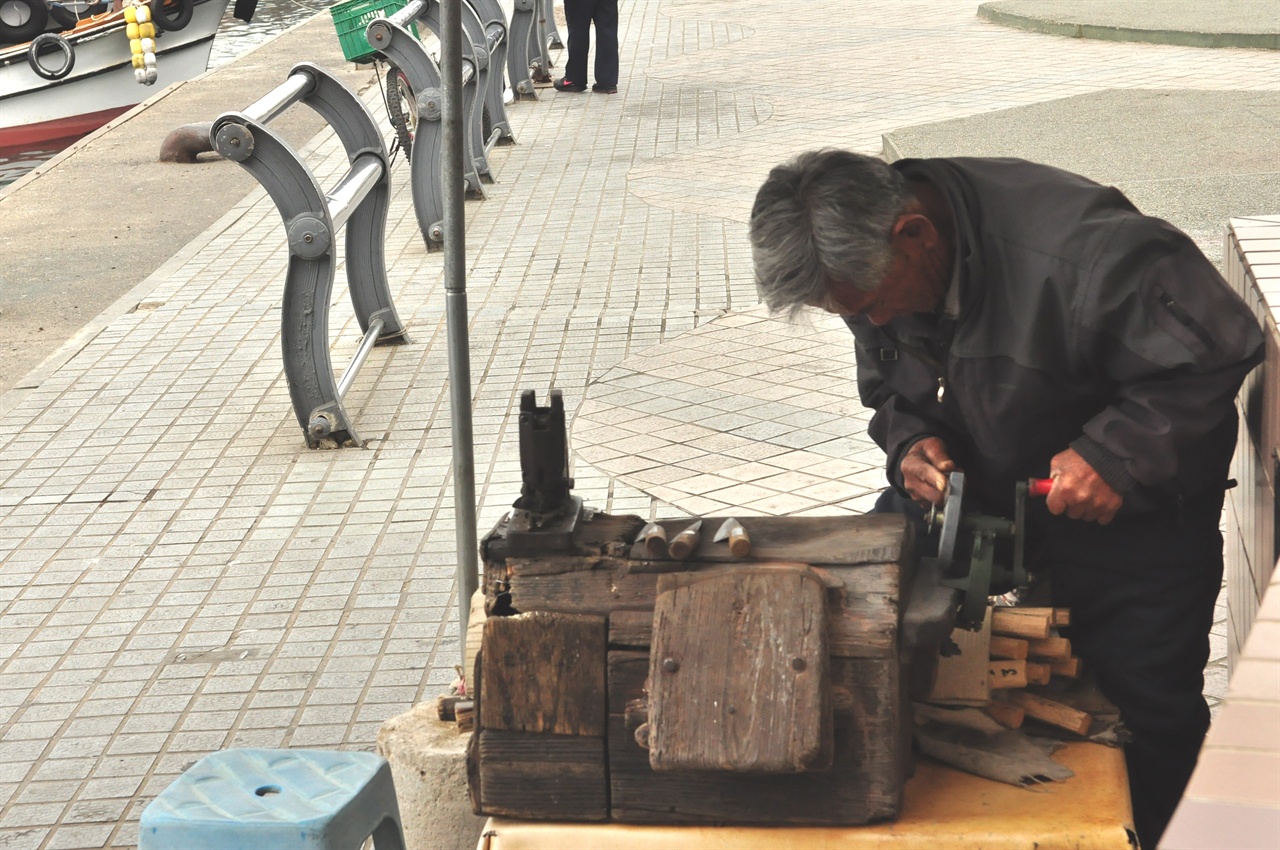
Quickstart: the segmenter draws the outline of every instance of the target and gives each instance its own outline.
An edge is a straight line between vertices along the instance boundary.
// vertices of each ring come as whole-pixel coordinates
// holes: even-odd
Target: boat
[[[196,77],[206,71],[213,40],[230,0],[151,0],[141,8],[131,0],[118,0],[77,7],[39,0],[0,0],[0,149],[31,148],[52,140],[79,137],[105,124],[168,85]],[[235,16],[249,21],[256,6],[256,0],[237,0]],[[137,22],[149,18],[155,23],[152,39],[138,38]]]

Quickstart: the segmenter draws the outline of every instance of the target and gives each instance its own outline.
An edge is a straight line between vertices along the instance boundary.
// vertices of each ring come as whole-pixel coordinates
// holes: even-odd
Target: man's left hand
[[[1050,468],[1053,486],[1047,497],[1046,506],[1053,515],[1067,514],[1070,518],[1098,522],[1101,526],[1110,523],[1123,503],[1123,497],[1102,479],[1088,462],[1073,449],[1067,449],[1051,459]]]

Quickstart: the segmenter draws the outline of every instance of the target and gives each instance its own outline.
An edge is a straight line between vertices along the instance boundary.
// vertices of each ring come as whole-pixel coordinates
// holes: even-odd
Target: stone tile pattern
[[[837,317],[814,314],[794,323],[769,316],[762,305],[723,315],[661,345],[636,354],[592,382],[573,428],[575,454],[590,465],[691,515],[741,513],[750,515],[861,514],[869,508],[884,485],[883,453],[864,433],[871,412],[858,403],[851,334]]]
[[[0,846],[11,848],[131,847],[141,807],[187,766],[214,748],[245,745],[371,749],[379,723],[447,687],[460,656],[454,593],[454,531],[441,256],[426,253],[415,229],[404,162],[396,165],[387,250],[398,308],[410,327],[409,345],[375,350],[345,402],[369,446],[363,451],[307,452],[294,422],[279,362],[278,320],[286,250],[278,213],[259,190],[156,275],[154,291],[0,419]],[[845,358],[815,365],[802,344],[787,364],[778,326],[757,312],[744,226],[755,187],[775,161],[819,144],[877,152],[880,134],[896,128],[1112,87],[1274,88],[1279,85],[1268,53],[1083,42],[1004,30],[975,19],[972,5],[933,1],[636,0],[623,6],[621,92],[613,96],[554,94],[509,110],[519,144],[492,152],[498,183],[466,212],[479,527],[486,531],[519,493],[516,404],[521,389],[561,388],[574,409],[596,379],[655,344],[674,341],[720,316],[765,335],[777,370],[812,371],[833,393],[825,406],[787,406],[791,381],[743,406],[724,385],[692,397],[724,418],[720,427],[644,409],[681,426],[721,432],[738,471],[682,457],[686,476],[645,485],[692,509],[735,502],[762,511],[857,510],[874,486],[875,452],[859,450]],[[577,492],[599,509],[652,515],[667,508],[623,479],[579,462]],[[347,167],[335,137],[324,132],[304,150],[325,186]],[[359,338],[345,296],[335,290],[330,325],[339,367]],[[685,494],[686,481],[707,472],[734,483]],[[794,342],[830,345],[823,326],[790,331]],[[663,400],[668,376],[624,387]],[[713,445],[694,439],[674,444],[696,453]],[[775,422],[797,427],[766,436]]]

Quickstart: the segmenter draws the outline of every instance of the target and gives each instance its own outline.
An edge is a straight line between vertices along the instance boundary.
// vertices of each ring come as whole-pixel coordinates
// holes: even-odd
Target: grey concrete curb
[[[982,3],[978,9],[978,16],[995,24],[1033,32],[1077,38],[1209,48],[1242,48],[1280,50],[1280,33],[1205,32],[1114,26],[1075,21],[1061,20],[1014,12],[999,8],[997,3]]]

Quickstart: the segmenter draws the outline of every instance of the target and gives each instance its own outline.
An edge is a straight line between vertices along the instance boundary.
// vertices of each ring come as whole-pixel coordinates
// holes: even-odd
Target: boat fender
[[[59,3],[53,2],[48,2],[46,6],[50,20],[54,22],[59,32],[74,28],[79,23],[79,17],[75,11]]]
[[[190,22],[193,16],[193,0],[148,0],[152,12],[151,17],[157,28],[163,31],[176,32],[186,27]]]
[[[74,67],[75,55],[70,43],[61,35],[46,32],[39,35],[31,41],[28,51],[28,61],[33,71],[42,78],[49,80],[57,80],[66,77]],[[62,64],[50,67],[45,64],[46,54],[51,46],[62,54]]]
[[[8,0],[4,3],[6,15],[0,21],[0,43],[9,44],[19,44],[30,40],[45,30],[48,22],[48,10],[42,0]]]

